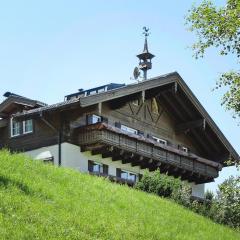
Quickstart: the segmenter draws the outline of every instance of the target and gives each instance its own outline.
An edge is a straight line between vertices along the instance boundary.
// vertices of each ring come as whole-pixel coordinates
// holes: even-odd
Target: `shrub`
[[[180,201],[184,200],[183,182],[178,178],[174,178],[169,176],[165,174],[160,174],[159,170],[156,171],[151,173],[150,174],[147,170],[143,175],[143,176],[140,181],[136,183],[135,188],[145,191],[145,192],[157,194],[158,196],[167,197],[169,198],[174,196],[174,198],[179,200]]]
[[[174,178],[170,176],[164,174],[160,174],[160,170],[150,173],[146,170],[140,181],[136,183],[135,188],[149,193],[153,193],[163,197],[171,198],[176,202],[190,209],[195,212],[204,216],[208,217],[216,222],[238,228],[240,227],[240,177],[235,178],[231,177],[220,185],[216,197],[212,192],[208,191],[205,194],[205,200],[200,202],[201,201],[191,200],[191,189],[190,185],[182,181],[178,178]]]
[[[230,225],[230,226],[239,228],[240,226],[240,178],[238,177],[230,177],[230,178],[224,181],[223,183],[219,185],[219,189],[217,193],[216,202],[214,207],[215,209],[215,215],[214,217],[217,222]]]

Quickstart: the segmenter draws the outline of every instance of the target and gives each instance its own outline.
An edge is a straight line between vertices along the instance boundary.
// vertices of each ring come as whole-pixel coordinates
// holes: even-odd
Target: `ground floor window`
[[[88,171],[92,173],[103,174],[107,175],[108,173],[108,165],[93,161],[89,160],[88,163]]]
[[[128,180],[135,182],[136,182],[137,178],[137,175],[136,174],[129,171],[124,170],[120,169],[117,169],[117,177],[119,177],[123,179]]]

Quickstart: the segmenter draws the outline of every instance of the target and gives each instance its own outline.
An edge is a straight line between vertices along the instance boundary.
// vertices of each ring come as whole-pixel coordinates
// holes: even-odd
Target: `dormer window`
[[[89,95],[92,95],[97,93],[97,91],[95,90],[93,90],[89,92]]]
[[[99,90],[98,88],[98,93],[105,92],[106,90],[106,88],[100,88]]]
[[[152,139],[161,144],[166,145],[167,145],[167,140],[161,139],[162,138],[158,138],[154,136],[152,136]]]

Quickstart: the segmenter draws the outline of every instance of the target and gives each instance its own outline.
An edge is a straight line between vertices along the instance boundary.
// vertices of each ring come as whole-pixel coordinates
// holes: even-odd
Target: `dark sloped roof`
[[[47,105],[39,101],[30,99],[25,97],[8,92],[3,95],[7,97],[0,105],[0,115],[2,115],[6,114],[7,109],[15,104],[16,105],[20,105],[27,106],[31,108],[46,106]]]
[[[30,117],[43,112],[58,110],[67,108],[75,104],[75,105],[79,105],[79,99],[70,99],[72,100],[63,101],[65,102],[60,102],[55,104],[49,105],[42,107],[37,108],[25,111],[24,111],[21,113],[13,114],[13,117],[16,118],[20,118],[25,116]]]

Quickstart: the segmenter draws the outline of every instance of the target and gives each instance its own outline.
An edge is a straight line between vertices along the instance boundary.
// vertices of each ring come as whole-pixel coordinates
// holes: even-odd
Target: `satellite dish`
[[[133,73],[134,79],[137,80],[140,75],[140,72],[138,67],[135,67]]]

